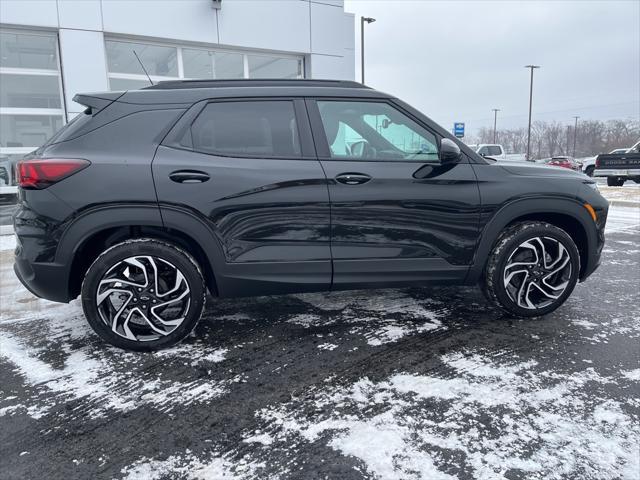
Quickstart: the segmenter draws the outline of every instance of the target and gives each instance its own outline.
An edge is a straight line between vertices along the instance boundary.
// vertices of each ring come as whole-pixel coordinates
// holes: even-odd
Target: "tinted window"
[[[397,160],[438,161],[437,139],[433,134],[387,103],[379,102],[361,102],[317,101],[328,143],[330,147],[331,157],[340,159],[361,158],[379,160]]]
[[[502,154],[501,148],[498,146],[488,146],[489,156],[495,155],[499,155],[498,156]]]
[[[482,146],[477,152],[478,154],[483,155],[489,155],[489,147],[487,146]]]
[[[292,157],[300,155],[300,146],[293,105],[291,101],[250,101],[245,102],[221,102],[208,104],[192,126],[192,133],[194,149],[206,153],[235,156],[282,157]]]

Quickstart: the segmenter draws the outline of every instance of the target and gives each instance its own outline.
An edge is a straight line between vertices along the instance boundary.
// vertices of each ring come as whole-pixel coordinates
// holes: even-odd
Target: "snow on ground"
[[[622,187],[611,187],[604,185],[599,185],[600,193],[609,201],[621,200],[627,202],[633,202],[640,203],[640,185],[629,181]]]
[[[145,404],[165,412],[172,409],[176,402],[185,405],[195,402],[207,403],[224,394],[229,384],[240,381],[238,377],[222,380],[218,382],[204,381],[198,379],[181,381],[165,380],[149,374],[144,369],[130,368],[140,357],[134,353],[120,352],[116,356],[104,354],[115,349],[96,350],[88,347],[69,352],[63,352],[61,364],[53,366],[42,358],[51,353],[51,345],[41,348],[31,345],[8,333],[4,333],[0,342],[0,357],[14,365],[14,372],[23,377],[30,390],[30,403],[38,406],[17,405],[13,410],[24,408],[29,415],[37,419],[48,413],[62,401],[81,400],[82,406],[78,412],[70,412],[71,416],[81,415],[95,418],[139,408]],[[207,362],[207,355],[198,355],[196,347],[190,356]],[[58,325],[56,321],[53,325],[39,325],[40,334]],[[160,358],[173,356],[170,351]],[[214,362],[222,361],[216,356]],[[35,400],[45,398],[45,402]]]
[[[640,207],[625,207],[613,206],[609,209],[605,233],[610,233],[625,230],[632,230],[639,226],[640,226]]]
[[[33,478],[35,471],[47,478],[202,479],[246,480],[315,478],[424,479],[638,479],[640,435],[640,316],[637,307],[640,278],[640,208],[611,207],[602,266],[587,283],[580,284],[565,306],[547,318],[531,320],[511,319],[490,308],[474,288],[406,289],[325,293],[209,301],[207,312],[195,334],[176,347],[150,354],[131,353],[106,346],[87,326],[78,301],[63,306],[35,298],[20,285],[12,271],[12,247],[0,250],[0,442],[4,468],[16,478]]]
[[[369,345],[376,346],[394,342],[408,335],[445,328],[439,320],[443,306],[437,301],[416,300],[404,291],[398,290],[386,290],[383,296],[372,295],[366,291],[350,291],[296,295],[297,298],[318,310],[316,315],[305,314],[293,316],[288,322],[308,327],[331,324],[338,321],[342,324],[347,323],[353,326],[350,333],[363,335]]]
[[[0,235],[0,251],[5,250],[13,250],[15,247],[16,243],[15,239],[15,235],[11,234],[12,235]]]
[[[473,479],[509,478],[524,474],[528,479],[573,478],[635,478],[640,468],[638,449],[640,442],[640,426],[635,418],[624,412],[620,403],[593,397],[587,390],[595,385],[617,384],[622,385],[639,380],[621,376],[614,378],[602,377],[589,367],[565,377],[539,367],[535,361],[521,362],[509,352],[504,352],[500,362],[472,351],[441,356],[446,370],[439,375],[395,374],[381,382],[373,382],[365,378],[347,387],[319,391],[312,396],[314,416],[296,402],[261,411],[257,414],[270,427],[271,445],[311,442],[323,444],[344,454],[361,459],[370,475],[387,480],[413,478],[436,479],[454,479],[460,477],[446,472],[466,470]]]

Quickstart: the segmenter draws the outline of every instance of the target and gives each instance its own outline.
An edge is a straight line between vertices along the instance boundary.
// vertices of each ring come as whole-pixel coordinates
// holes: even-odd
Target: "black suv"
[[[518,163],[495,162],[479,156],[430,119],[398,99],[353,82],[305,80],[169,81],[140,90],[77,95],[74,100],[88,108],[19,165],[19,207],[13,220],[17,237],[15,271],[26,287],[37,296],[65,303],[81,294],[84,312],[93,329],[110,344],[138,351],[173,345],[189,334],[201,316],[207,295],[230,297],[427,284],[480,284],[490,300],[517,317],[549,314],[566,300],[579,280],[585,280],[599,265],[608,206],[590,178],[570,170]]]

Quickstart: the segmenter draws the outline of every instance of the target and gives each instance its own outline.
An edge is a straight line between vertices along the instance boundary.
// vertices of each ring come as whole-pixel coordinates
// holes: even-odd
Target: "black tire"
[[[200,319],[205,305],[206,289],[201,269],[191,255],[174,245],[155,239],[144,238],[124,241],[105,250],[90,266],[84,278],[81,293],[83,310],[90,326],[103,340],[119,348],[138,351],[151,351],[175,345],[189,335]],[[165,311],[179,310],[169,322],[181,322],[176,325],[161,323]],[[128,315],[121,326],[122,316],[104,317],[117,310]],[[101,299],[99,305],[98,294],[104,295],[105,288],[113,292]],[[108,324],[114,317],[117,325],[115,332]],[[126,285],[119,282],[120,278],[133,282]],[[134,286],[133,271],[138,275]],[[132,266],[132,260],[143,268]],[[119,299],[123,307],[114,305]],[[149,280],[153,274],[157,281]],[[123,301],[122,296],[130,296]],[[120,297],[113,299],[112,294]]]
[[[572,238],[563,230],[546,222],[536,221],[528,221],[511,225],[499,236],[488,259],[481,282],[482,289],[488,300],[508,313],[520,317],[535,317],[545,315],[560,307],[573,291],[578,280],[580,268],[580,258],[578,250]],[[505,285],[505,267],[518,248],[521,248],[523,243],[536,238],[542,238],[546,241],[554,241],[562,245],[568,254],[569,274],[563,280],[568,283],[556,300],[545,299],[551,304],[535,308],[523,308],[511,297]],[[530,276],[528,272],[522,283]],[[525,266],[516,268],[530,268]],[[541,277],[547,274],[542,272]],[[536,275],[535,270],[532,275]]]
[[[640,184],[640,177],[637,177],[633,178],[633,180],[636,184]]]
[[[585,174],[590,177],[593,177],[595,166],[593,165],[589,165],[591,166],[587,166],[585,170]]]
[[[607,177],[607,185],[610,186],[623,186],[626,180],[625,178],[619,177]]]

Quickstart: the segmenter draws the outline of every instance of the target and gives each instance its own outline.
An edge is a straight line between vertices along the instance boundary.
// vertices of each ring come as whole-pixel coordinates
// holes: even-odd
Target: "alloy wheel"
[[[141,342],[156,340],[171,333],[182,324],[188,313],[191,301],[190,288],[184,275],[177,267],[164,259],[152,256],[132,256],[118,262],[107,271],[99,282],[96,294],[96,304],[101,320],[116,334],[127,339]]]
[[[572,273],[572,268],[570,254],[560,241],[550,237],[534,237],[523,242],[512,252],[507,261],[503,273],[503,281],[504,287],[510,299],[521,308],[528,309],[542,309],[552,304],[563,294],[570,282]]]

